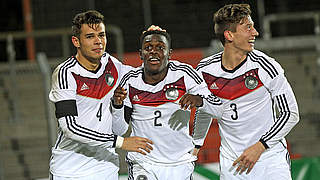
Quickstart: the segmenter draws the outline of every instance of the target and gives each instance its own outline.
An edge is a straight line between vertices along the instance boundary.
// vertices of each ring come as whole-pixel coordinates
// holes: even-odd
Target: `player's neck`
[[[222,56],[222,63],[223,67],[227,69],[228,70],[232,70],[238,66],[242,62],[246,59],[247,55],[246,53],[239,52],[235,52],[229,49],[227,49],[225,48],[223,53]]]
[[[158,73],[155,73],[149,72],[144,69],[143,78],[143,79],[146,84],[155,85],[161,81],[166,77],[167,73],[167,67],[166,69]]]
[[[94,71],[98,69],[100,64],[100,61],[96,60],[91,60],[91,61],[86,58],[78,53],[76,56],[77,59],[80,64],[86,69],[90,71]]]

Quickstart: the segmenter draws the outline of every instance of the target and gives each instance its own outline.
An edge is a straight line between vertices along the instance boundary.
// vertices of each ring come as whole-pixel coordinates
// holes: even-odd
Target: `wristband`
[[[120,136],[118,136],[116,142],[116,146],[114,147],[118,148],[121,148],[123,144],[124,140],[124,138]]]

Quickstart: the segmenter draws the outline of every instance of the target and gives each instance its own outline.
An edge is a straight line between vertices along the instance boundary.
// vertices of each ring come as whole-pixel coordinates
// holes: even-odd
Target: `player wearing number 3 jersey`
[[[141,54],[141,58],[144,62],[143,66],[131,71],[122,77],[120,83],[120,87],[115,91],[114,100],[119,102],[115,104],[122,104],[121,100],[127,92],[127,97],[124,101],[124,107],[132,111],[127,115],[127,120],[130,119],[132,124],[132,131],[131,136],[138,136],[147,138],[153,141],[153,151],[145,156],[132,152],[127,153],[127,159],[129,170],[129,179],[134,180],[142,179],[155,180],[159,179],[164,180],[191,180],[194,167],[193,163],[197,158],[197,150],[202,144],[193,140],[189,133],[190,108],[202,106],[202,108],[211,108],[213,114],[220,116],[221,101],[211,94],[201,76],[189,65],[172,60],[168,60],[171,52],[169,34],[164,30],[156,26],[151,26],[147,31],[143,33],[141,39],[142,45]]]
[[[274,59],[259,51],[254,49],[254,44],[255,38],[258,34],[253,25],[254,25],[250,15],[251,11],[249,5],[243,4],[231,4],[223,7],[214,15],[215,25],[215,32],[224,46],[224,51],[216,54],[204,59],[198,64],[197,69],[203,76],[210,91],[221,99],[224,107],[222,117],[218,122],[221,139],[220,155],[221,179],[225,180],[240,179],[250,179],[265,180],[269,179],[286,180],[291,179],[288,153],[285,137],[299,120],[298,106],[292,90],[287,80],[284,75],[284,71],[279,64]]]

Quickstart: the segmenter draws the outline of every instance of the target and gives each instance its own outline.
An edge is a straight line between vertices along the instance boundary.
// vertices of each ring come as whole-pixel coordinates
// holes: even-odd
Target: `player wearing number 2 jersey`
[[[123,105],[132,112],[126,117],[132,122],[132,131],[131,136],[138,136],[145,137],[153,141],[153,151],[146,156],[142,156],[137,153],[129,152],[127,156],[127,160],[129,169],[129,179],[168,180],[186,180],[191,178],[194,167],[192,162],[197,159],[196,154],[195,145],[201,146],[203,144],[195,142],[189,134],[189,126],[190,112],[186,109],[198,106],[211,109],[216,116],[221,116],[219,108],[222,107],[220,100],[211,94],[201,76],[189,65],[168,59],[171,51],[169,34],[164,30],[156,26],[151,26],[141,37],[142,46],[141,53],[141,58],[144,62],[143,66],[131,71],[124,75],[120,82],[120,87],[115,92],[114,101],[119,101],[115,104],[121,105],[121,90],[127,90],[122,95],[127,95]]]
[[[110,99],[116,86],[118,85],[120,77],[131,68],[124,66],[116,59],[105,52],[106,42],[105,26],[103,22],[103,17],[98,11],[87,11],[76,15],[73,22],[73,33],[72,40],[73,44],[77,49],[77,54],[59,65],[54,72],[52,76],[52,88],[49,95],[51,101],[55,103],[56,111],[56,115],[59,125],[59,134],[55,145],[52,149],[52,156],[50,162],[50,179],[59,180],[71,179],[78,180],[98,179],[101,180],[118,180],[119,163],[118,156],[115,152],[115,148],[121,148],[125,150],[140,152],[146,154],[140,150],[143,149],[148,152],[153,148],[147,143],[152,143],[150,140],[138,137],[128,138],[123,138],[117,135],[122,135],[127,128],[127,124],[117,121],[113,121],[111,113],[114,109],[110,104]]]
[[[216,54],[204,59],[198,64],[197,69],[203,76],[211,92],[222,99],[224,109],[222,114],[222,118],[218,121],[221,140],[220,155],[221,179],[225,180],[240,179],[271,179],[284,180],[291,179],[290,170],[290,166],[287,162],[289,159],[286,147],[285,137],[299,120],[298,106],[292,90],[284,75],[284,71],[279,64],[274,59],[259,51],[254,49],[254,44],[255,38],[258,34],[253,25],[253,22],[250,16],[251,11],[249,5],[243,4],[231,4],[223,7],[214,15],[215,25],[215,31],[224,46],[224,51]],[[278,115],[276,115],[276,109],[277,107]]]

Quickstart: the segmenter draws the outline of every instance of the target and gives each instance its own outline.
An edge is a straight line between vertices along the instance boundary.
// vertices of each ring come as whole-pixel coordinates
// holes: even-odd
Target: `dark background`
[[[105,17],[105,23],[116,25],[122,29],[124,36],[124,47],[125,52],[134,52],[138,50],[139,41],[139,37],[144,28],[144,24],[143,5],[141,0],[68,0],[62,1],[34,0],[30,0],[33,17],[33,30],[37,30],[59,28],[71,27],[71,20],[75,14],[93,8],[101,12]],[[255,23],[255,27],[260,33],[260,38],[262,35],[257,9],[257,0],[200,0],[150,0],[150,4],[152,17],[152,23],[160,26],[166,29],[171,35],[173,40],[172,45],[174,49],[183,48],[192,48],[205,47],[209,46],[211,39],[214,38],[212,17],[214,12],[224,5],[231,3],[249,3],[253,12],[252,17]],[[0,32],[17,31],[24,31],[24,26],[22,0],[1,0],[0,5]],[[264,0],[265,14],[296,12],[316,11],[320,10],[320,1],[316,0]],[[285,36],[305,34],[310,34],[314,33],[314,25],[312,20],[300,22],[298,21],[280,22],[272,24],[272,32],[273,36]],[[62,47],[59,39],[51,37],[52,38],[36,38],[35,45],[36,52],[45,51],[48,57],[61,57]],[[15,40],[16,60],[27,60],[25,40]],[[7,62],[6,43],[3,39],[0,43],[0,61]],[[115,44],[114,39],[109,32],[108,39],[107,51],[112,53],[115,52]]]

